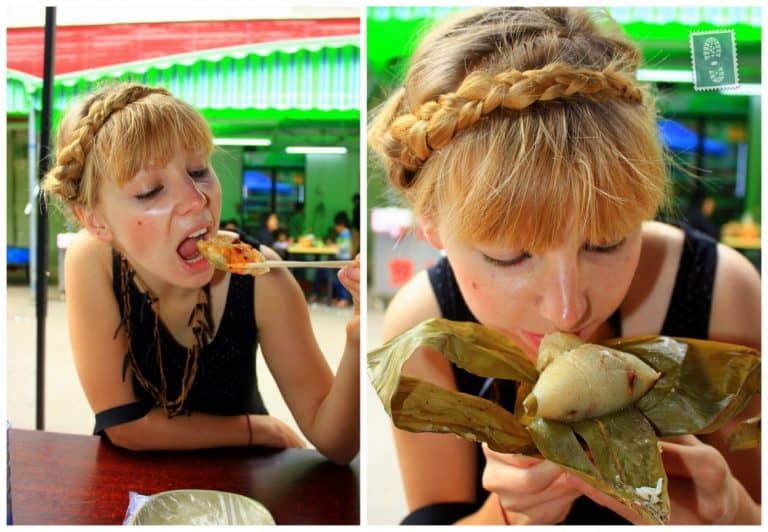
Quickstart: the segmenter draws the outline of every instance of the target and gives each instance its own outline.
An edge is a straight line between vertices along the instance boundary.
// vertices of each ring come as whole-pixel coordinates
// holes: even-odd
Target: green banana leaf
[[[649,523],[663,524],[669,515],[670,505],[666,487],[668,482],[658,448],[658,441],[652,426],[636,408],[629,408],[593,419],[588,419],[569,424],[536,417],[528,427],[541,454],[547,459],[562,466],[576,474],[591,485],[630,506]],[[583,449],[578,437],[585,442],[587,449]],[[594,463],[588,459],[587,451],[592,455]]]
[[[399,428],[416,432],[452,433],[472,441],[485,442],[494,450],[507,453],[536,452],[531,437],[523,425],[512,414],[496,403],[467,394],[449,391],[426,381],[401,376],[400,385],[391,403],[393,423]]]
[[[756,350],[743,346],[719,342],[682,338],[674,338],[656,336],[609,340],[605,345],[636,355],[663,375],[637,403],[638,407],[654,426],[661,438],[686,434],[701,434],[714,432],[743,409],[760,386],[760,356]]]
[[[755,448],[760,445],[761,429],[761,416],[757,416],[743,421],[738,426],[736,430],[729,435],[728,442],[729,449],[733,451],[744,450]]]
[[[666,475],[662,464],[657,437],[714,431],[741,411],[759,387],[759,353],[746,347],[714,342],[653,336],[605,341],[605,345],[636,355],[663,375],[652,389],[632,407],[596,418],[568,424],[525,415],[521,402],[537,380],[538,372],[522,351],[504,336],[477,323],[432,319],[421,323],[368,354],[368,376],[396,427],[416,432],[450,432],[471,440],[486,442],[493,450],[542,456],[570,470],[598,489],[635,509],[648,523],[662,523],[668,521],[669,507]],[[480,376],[503,378],[519,382],[515,412],[510,413],[495,403],[402,375],[402,368],[409,357],[418,349],[432,349],[463,369]]]

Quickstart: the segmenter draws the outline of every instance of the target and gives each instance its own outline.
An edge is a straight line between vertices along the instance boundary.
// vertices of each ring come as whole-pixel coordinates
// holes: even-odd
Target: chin
[[[215,273],[215,269],[207,263],[201,267],[190,269],[186,264],[182,264],[181,271],[168,280],[175,285],[186,288],[200,288],[209,283],[213,278]]]

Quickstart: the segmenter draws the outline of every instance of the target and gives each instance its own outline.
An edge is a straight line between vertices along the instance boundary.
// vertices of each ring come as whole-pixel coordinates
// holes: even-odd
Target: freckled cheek
[[[157,233],[153,228],[151,221],[143,217],[137,217],[132,219],[125,225],[124,244],[137,251],[147,249],[155,239]]]
[[[467,276],[463,278],[456,278],[462,288],[466,302],[470,308],[477,316],[499,313],[500,301],[503,290],[497,285],[498,281],[493,274],[486,277]]]

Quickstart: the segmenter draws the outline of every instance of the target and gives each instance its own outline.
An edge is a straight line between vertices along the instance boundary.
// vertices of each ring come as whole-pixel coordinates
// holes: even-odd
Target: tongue
[[[188,238],[182,242],[177,249],[178,254],[185,260],[190,260],[195,258],[199,255],[199,251],[197,245],[198,240],[195,238]]]

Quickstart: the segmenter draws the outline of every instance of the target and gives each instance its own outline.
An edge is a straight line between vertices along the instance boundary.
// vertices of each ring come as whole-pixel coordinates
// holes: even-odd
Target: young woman
[[[611,337],[655,334],[716,339],[760,348],[760,283],[758,273],[741,255],[695,232],[651,221],[668,195],[666,165],[658,137],[652,95],[635,80],[641,53],[611,23],[584,9],[508,7],[466,12],[426,34],[411,60],[403,87],[378,109],[369,129],[369,143],[380,156],[390,181],[412,207],[429,242],[446,253],[434,267],[415,276],[395,297],[385,314],[384,341],[433,316],[479,322],[504,333],[535,360],[542,335],[563,330],[595,343]],[[638,516],[549,461],[494,452],[450,435],[394,432],[410,513],[405,523],[500,523],[523,524],[639,522]],[[733,425],[699,439],[689,436],[663,442],[663,459],[669,475],[673,523],[760,523],[760,451],[730,453],[723,443]],[[484,382],[426,350],[413,355],[403,372],[448,388],[478,395]],[[514,405],[514,391],[497,386],[501,404]],[[743,416],[760,411],[757,397]]]
[[[129,84],[108,87],[73,107],[64,118],[58,134],[57,161],[43,185],[84,227],[66,254],[67,311],[74,358],[83,389],[96,417],[96,432],[105,434],[114,444],[131,449],[187,449],[220,446],[261,445],[279,447],[303,447],[303,440],[281,421],[268,415],[259,395],[255,372],[256,346],[260,343],[268,366],[303,434],[328,458],[343,464],[358,453],[359,367],[359,319],[357,311],[346,327],[347,342],[335,379],[315,341],[303,295],[290,273],[280,268],[258,277],[234,275],[214,269],[197,251],[197,241],[216,236],[221,210],[221,185],[210,163],[212,136],[208,125],[198,112],[163,89]],[[359,292],[359,267],[344,268],[338,276],[357,299]],[[260,251],[270,259],[278,258],[275,252],[263,245]]]

